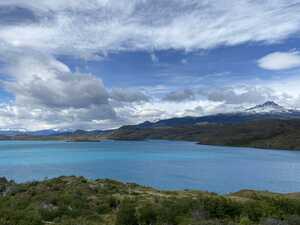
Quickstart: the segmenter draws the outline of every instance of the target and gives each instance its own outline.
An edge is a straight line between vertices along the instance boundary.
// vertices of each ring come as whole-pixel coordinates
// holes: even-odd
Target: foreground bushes
[[[0,225],[32,225],[51,224],[74,225],[96,225],[100,224],[115,225],[300,225],[300,200],[297,196],[291,197],[275,194],[260,192],[242,192],[228,196],[220,196],[208,193],[183,191],[179,192],[164,192],[131,184],[125,184],[109,180],[102,180],[90,181],[80,177],[61,177],[61,178],[25,184],[16,184],[0,178]]]
[[[299,201],[297,206],[294,201],[286,200],[286,204],[282,205],[272,204],[275,202],[283,200],[270,198],[263,201],[252,201],[241,203],[222,197],[201,197],[198,199],[179,199],[177,198],[165,200],[155,204],[151,204],[147,203],[141,206],[132,201],[126,200],[122,203],[118,212],[117,213],[117,225],[142,225],[165,224],[170,224],[174,225],[178,224],[210,225],[229,224],[250,225],[254,224],[269,225],[300,225],[300,216],[297,215],[299,207]]]

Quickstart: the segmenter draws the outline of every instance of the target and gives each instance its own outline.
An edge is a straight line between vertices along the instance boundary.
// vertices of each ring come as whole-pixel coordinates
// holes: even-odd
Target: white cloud
[[[195,94],[192,90],[188,89],[183,89],[185,90],[179,90],[168,93],[163,99],[163,100],[173,102],[181,102],[194,99],[195,95]]]
[[[110,92],[110,98],[118,102],[132,103],[137,102],[135,103],[148,102],[150,99],[147,95],[140,91],[131,89],[127,89],[115,88]]]
[[[271,100],[276,100],[276,95],[273,95],[274,93],[272,89],[268,88],[264,88],[252,87],[247,86],[245,87],[228,87],[218,88],[212,91],[208,91],[207,96],[208,100],[218,102],[222,102],[226,104],[252,104],[263,103],[264,101]]]
[[[0,128],[10,127],[19,128],[37,129],[54,128],[85,128],[89,129],[96,126],[100,122],[107,122],[102,127],[108,128],[119,121],[115,112],[109,101],[109,93],[104,86],[101,80],[90,74],[73,73],[68,66],[50,56],[33,52],[29,54],[25,52],[24,54],[10,55],[9,60],[6,66],[6,73],[10,75],[10,79],[2,82],[3,87],[9,92],[14,95],[15,100],[2,105],[0,112]]]
[[[261,68],[269,70],[281,70],[290,69],[298,67],[300,67],[300,52],[296,51],[292,51],[290,52],[277,52],[271,53],[258,60],[258,64]]]
[[[57,54],[86,55],[100,52],[141,49],[150,51],[157,49],[179,49],[194,50],[212,48],[219,45],[234,45],[251,41],[275,42],[284,39],[300,30],[300,17],[299,13],[300,7],[298,0],[255,1],[237,0],[220,2],[215,0],[207,1],[198,1],[192,0],[188,1],[174,0],[167,1],[107,0],[97,0],[73,1],[69,0],[37,1],[31,0],[25,1],[14,0],[10,1],[1,1],[0,6],[21,6],[29,9],[40,18],[38,22],[19,25],[15,24],[10,26],[0,27],[0,43],[16,47],[24,47]],[[273,28],[276,23],[276,29]]]
[[[185,111],[185,115],[188,116],[200,116],[204,114],[205,112],[205,111],[202,106],[198,105],[200,106],[196,106],[195,108],[188,109]]]
[[[70,107],[75,108],[81,108],[88,107],[92,105],[103,105],[108,104],[108,94],[101,80],[90,74],[86,74],[72,73],[68,67],[64,64],[52,57],[41,55],[27,55],[25,56],[17,57],[13,64],[11,64],[7,69],[7,73],[11,75],[13,81],[4,82],[8,91],[14,93],[17,104],[40,105],[56,108],[66,108]]]
[[[159,62],[159,58],[158,57],[155,53],[151,53],[150,56],[152,62],[154,63],[158,63]]]
[[[131,90],[114,89],[108,92],[101,80],[92,74],[82,74],[71,71],[69,67],[58,60],[57,56],[66,55],[87,60],[98,60],[110,52],[144,50],[149,51],[152,62],[159,62],[153,51],[170,49],[192,51],[212,48],[222,45],[230,46],[250,42],[258,42],[271,43],[280,41],[300,31],[300,5],[298,0],[255,1],[241,0],[220,1],[176,0],[165,1],[155,0],[41,0],[14,0],[0,1],[0,7],[15,7],[26,12],[22,18],[16,18],[13,23],[0,24],[0,55],[6,66],[6,74],[11,77],[0,84],[16,98],[0,106],[0,128],[26,128],[30,129],[63,128],[101,129],[114,127],[128,122],[132,123],[184,115],[201,115],[215,112],[217,107],[225,101],[229,104],[254,103],[262,96],[254,90],[239,94],[234,90],[211,94],[205,101],[190,91],[176,90],[165,97],[167,101],[148,98],[144,93]],[[275,64],[285,68],[295,66],[299,52],[290,52],[288,57]],[[150,87],[155,96],[167,92],[165,87]],[[4,18],[0,21],[6,21],[11,18]],[[268,68],[275,69],[270,63]],[[183,65],[188,61],[182,59]]]

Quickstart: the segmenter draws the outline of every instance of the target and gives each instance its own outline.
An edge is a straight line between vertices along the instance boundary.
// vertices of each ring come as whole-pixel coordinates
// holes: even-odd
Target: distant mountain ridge
[[[281,119],[285,120],[292,119],[300,119],[300,111],[298,110],[287,109],[272,101],[268,101],[266,102],[255,106],[238,112],[226,113],[222,113],[210,115],[195,117],[189,116],[183,117],[179,117],[167,119],[163,119],[156,122],[145,121],[145,122],[135,125],[125,125],[118,129],[122,130],[133,129],[158,128],[162,128],[184,126],[202,125],[209,124],[234,124],[255,121],[259,120],[274,119]],[[75,136],[86,135],[99,135],[107,133],[113,130],[94,130],[90,131],[82,130],[61,130],[47,129],[45,130],[34,131],[30,131],[4,130],[0,130],[0,136],[32,136],[37,137],[66,136],[77,135]]]
[[[107,131],[97,130],[93,130],[89,131],[83,130],[73,130],[75,131],[67,130],[60,130],[46,129],[48,130],[29,131],[8,130],[0,130],[0,135],[5,136],[39,136],[41,137],[46,136],[44,137],[51,136],[58,136],[77,135],[93,135],[100,134],[105,132]]]
[[[296,110],[287,109],[271,101],[255,106],[239,112],[218,114],[198,117],[186,117],[166,119],[155,122],[151,122],[147,121],[143,123],[135,125],[124,126],[118,129],[101,131],[102,130],[87,131],[83,130],[69,131],[44,130],[31,132],[21,131],[14,133],[14,131],[7,131],[9,135],[6,136],[0,133],[0,140],[49,140],[56,141],[54,140],[73,142],[96,142],[104,140],[142,140],[153,139],[176,140],[193,141],[202,144],[228,146],[251,147],[273,149],[296,150],[300,150],[300,111]]]
[[[153,139],[176,140],[192,141],[207,145],[213,145],[262,148],[269,149],[300,150],[300,111],[296,110],[287,109],[273,102],[270,101],[263,104],[252,107],[239,112],[213,115],[198,117],[190,117],[174,118],[158,121],[152,123],[148,121],[137,125],[129,126],[124,126],[111,134],[109,139],[120,140],[142,140]]]
[[[21,130],[0,130],[0,135],[12,136],[23,135],[41,136],[47,136],[60,133],[63,131],[58,131],[50,129],[46,129],[48,130],[29,131]]]
[[[195,117],[188,116],[184,117],[172,118],[168,119],[160,120],[156,122],[151,122],[147,121],[137,125],[130,125],[121,127],[121,129],[133,129],[137,128],[141,129],[146,128],[171,127],[184,126],[198,125],[210,123],[223,124],[240,123],[254,121],[258,120],[275,119],[285,119],[283,120],[292,119],[300,119],[300,111],[298,110],[287,109],[283,107],[272,101],[268,101],[264,103],[247,109],[242,111],[230,113],[222,113],[211,115]]]

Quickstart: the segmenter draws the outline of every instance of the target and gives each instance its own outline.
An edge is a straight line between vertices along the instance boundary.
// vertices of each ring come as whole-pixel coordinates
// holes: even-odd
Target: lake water
[[[242,189],[268,190],[278,192],[300,192],[300,152],[285,151],[259,150],[248,148],[241,148],[219,147],[199,145],[189,142],[165,141],[111,141],[78,143],[64,142],[51,142],[45,141],[41,142],[21,141],[10,142],[2,141],[0,145],[0,176],[5,176],[18,182],[37,180],[65,175],[80,175],[90,178],[107,178],[136,183],[163,189],[198,189],[221,193],[233,192]]]

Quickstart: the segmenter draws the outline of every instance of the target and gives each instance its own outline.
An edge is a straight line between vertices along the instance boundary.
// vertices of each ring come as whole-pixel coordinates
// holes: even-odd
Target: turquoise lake
[[[225,193],[237,191],[243,189],[267,190],[278,192],[300,192],[300,152],[272,150],[260,150],[248,148],[239,148],[221,147],[198,145],[191,142],[165,141],[114,141],[92,142],[75,142],[33,141],[1,141],[0,146],[0,176],[5,176],[18,182],[40,180],[65,175],[78,175],[90,178],[109,178],[127,182],[131,182],[162,189],[192,189],[207,190],[212,192]]]

